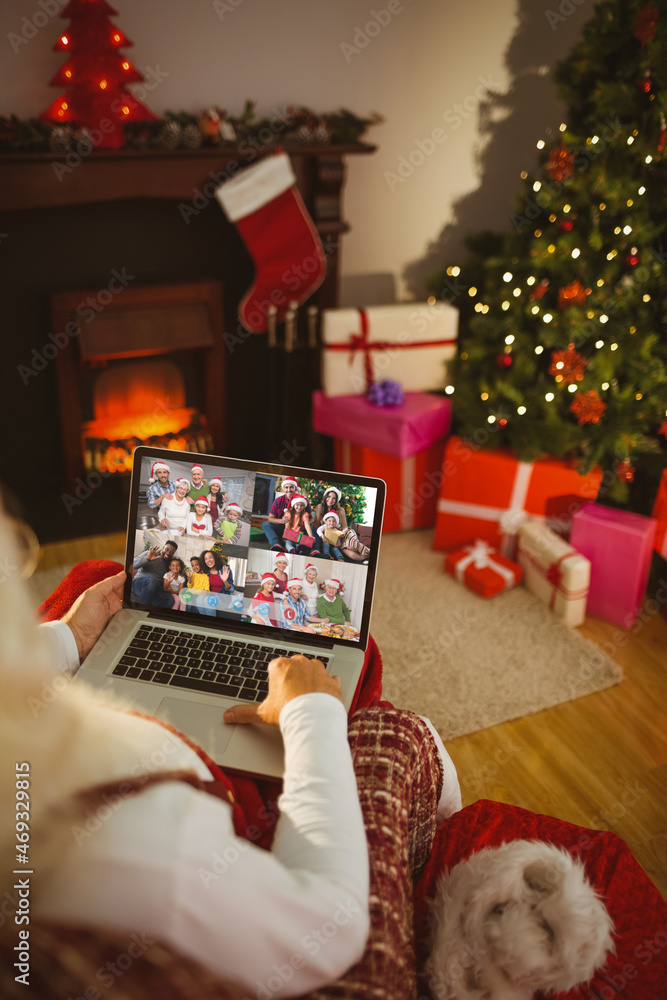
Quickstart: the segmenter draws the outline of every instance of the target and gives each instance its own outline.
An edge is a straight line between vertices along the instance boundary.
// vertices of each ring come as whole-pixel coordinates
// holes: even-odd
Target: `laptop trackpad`
[[[205,703],[173,698],[164,698],[155,714],[158,719],[168,722],[203,748],[214,761],[220,761],[237,727],[225,725],[222,719],[224,708]]]

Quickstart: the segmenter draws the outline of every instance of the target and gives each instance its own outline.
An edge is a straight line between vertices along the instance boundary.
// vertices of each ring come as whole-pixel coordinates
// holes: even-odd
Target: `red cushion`
[[[43,622],[58,620],[68,611],[80,594],[96,583],[116,574],[124,569],[123,565],[117,562],[109,560],[87,560],[76,565],[72,569],[49,597],[42,604],[38,610],[38,615]]]
[[[581,858],[592,885],[601,895],[615,924],[616,955],[610,957],[588,986],[557,994],[559,1000],[665,1000],[667,993],[667,904],[649,878],[636,862],[625,843],[613,833],[582,828],[552,817],[533,813],[518,807],[481,799],[457,813],[439,827],[433,851],[415,891],[415,926],[419,966],[423,964],[427,951],[428,900],[432,900],[440,874],[484,847],[492,847],[518,839],[542,839],[564,847],[573,855]]]

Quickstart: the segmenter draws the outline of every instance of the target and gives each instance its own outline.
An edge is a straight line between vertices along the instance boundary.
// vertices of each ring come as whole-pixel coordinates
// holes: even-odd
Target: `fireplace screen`
[[[121,475],[131,470],[133,450],[140,444],[198,452],[221,452],[223,448],[224,408],[224,366],[221,286],[216,281],[191,284],[126,288],[94,320],[79,325],[79,335],[69,348],[61,352],[57,360],[61,418],[67,477],[70,484],[85,470]],[[51,300],[55,329],[77,319],[85,293],[61,293]]]
[[[205,414],[193,407],[187,407],[184,382],[180,371],[171,360],[158,360],[122,364],[99,375],[93,387],[94,418],[82,425],[85,469],[113,473],[123,473],[132,469],[132,453],[140,442],[180,450],[207,452],[212,450],[212,442]]]

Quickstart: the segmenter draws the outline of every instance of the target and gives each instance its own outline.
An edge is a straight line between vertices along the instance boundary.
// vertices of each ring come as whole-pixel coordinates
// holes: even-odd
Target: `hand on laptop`
[[[321,661],[297,654],[292,657],[280,657],[272,661],[268,666],[269,692],[265,700],[259,704],[244,704],[235,706],[225,711],[223,718],[226,723],[258,723],[277,724],[281,710],[289,701],[303,694],[315,692],[328,693],[342,701],[340,677],[329,675]]]
[[[68,612],[61,619],[68,625],[75,638],[80,658],[84,659],[88,654],[111,618],[122,606],[123,591],[126,575],[125,570],[94,585],[81,594]]]

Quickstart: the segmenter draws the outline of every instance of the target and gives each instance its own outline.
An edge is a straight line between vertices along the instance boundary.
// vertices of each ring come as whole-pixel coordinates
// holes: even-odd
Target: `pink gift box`
[[[407,393],[402,404],[395,407],[377,407],[370,403],[362,396],[328,396],[317,390],[313,395],[313,427],[315,431],[340,439],[349,441],[398,458],[405,458],[425,450],[448,434],[451,422],[451,400],[439,396],[421,393]]]
[[[591,577],[586,613],[628,628],[631,626],[641,610],[649,574],[656,526],[655,519],[634,513],[589,503],[574,514],[572,521],[571,545],[591,561]]]

